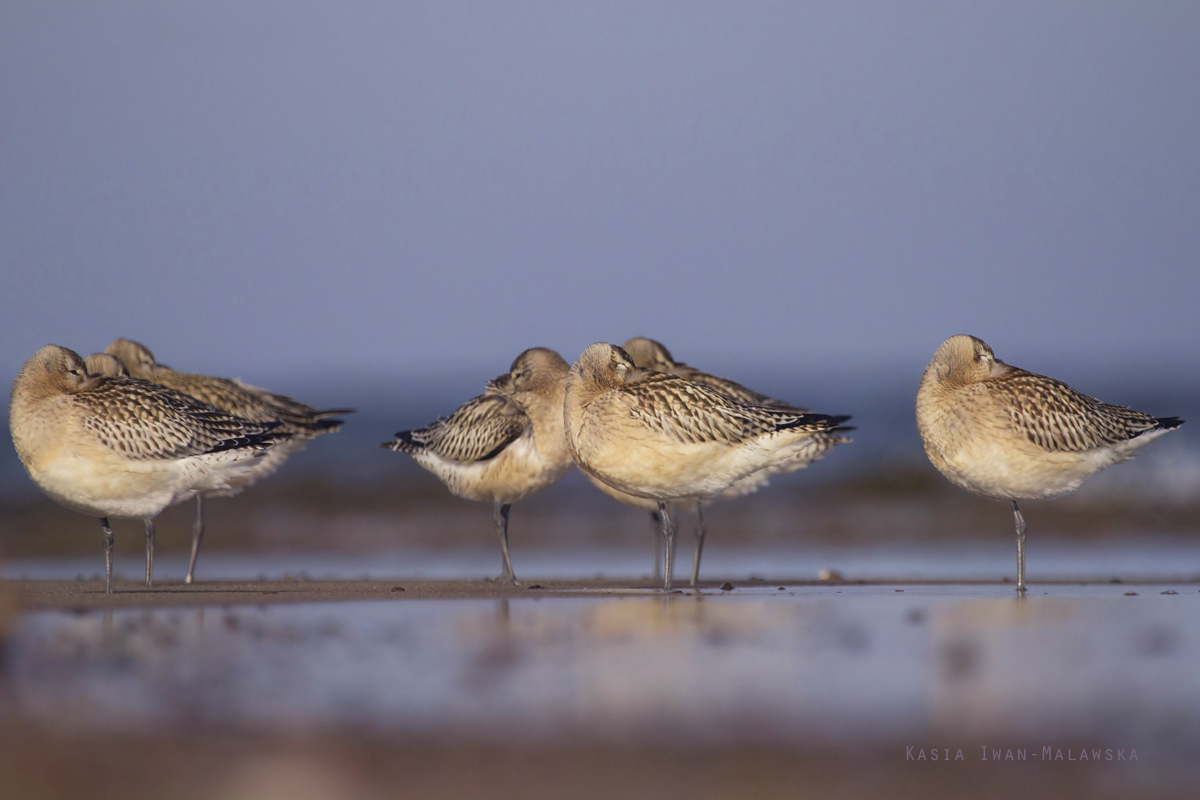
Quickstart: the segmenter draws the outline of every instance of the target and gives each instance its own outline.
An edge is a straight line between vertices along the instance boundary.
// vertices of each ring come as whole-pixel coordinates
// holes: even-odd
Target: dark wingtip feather
[[[840,421],[848,420],[851,417],[834,417],[823,414],[805,414],[777,425],[776,430],[783,430],[817,424],[824,422],[830,426],[825,431],[830,431],[843,430],[837,426]]]
[[[236,437],[223,440],[217,443],[205,453],[211,454],[231,450],[273,445],[276,441],[280,441],[290,438],[290,434],[266,433],[261,433],[240,437]]]
[[[421,449],[421,445],[413,439],[412,431],[402,431],[395,434],[395,441],[381,443],[380,447],[387,448],[400,452],[412,452]]]

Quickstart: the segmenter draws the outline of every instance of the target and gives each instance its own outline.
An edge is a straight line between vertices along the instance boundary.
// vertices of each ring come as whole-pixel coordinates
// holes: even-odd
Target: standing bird
[[[73,510],[101,518],[104,535],[107,593],[111,593],[113,537],[109,517],[144,519],[147,541],[146,585],[152,584],[154,518],[165,508],[202,491],[219,491],[248,472],[275,442],[274,424],[261,424],[242,419],[155,383],[124,377],[88,373],[84,360],[72,350],[48,344],[28,360],[14,382],[8,418],[16,451],[31,478],[53,500]]]
[[[990,346],[974,336],[956,335],[942,343],[922,375],[916,401],[916,420],[929,460],[950,482],[975,494],[1012,503],[1017,539],[1017,592],[1024,593],[1026,525],[1016,502],[1022,499],[1047,499],[1073,491],[1089,476],[1113,464],[1131,459],[1137,450],[1184,423],[1178,417],[1157,418],[1120,406],[1110,405],[1080,393],[1060,381],[1013,367],[995,358]]]
[[[437,476],[455,496],[494,503],[493,520],[502,552],[503,572],[495,581],[518,586],[508,551],[508,516],[511,505],[554,484],[571,470],[573,463],[565,441],[563,422],[564,387],[569,366],[554,350],[533,347],[520,354],[512,364],[509,373],[489,382],[484,393],[466,402],[454,412],[421,429],[398,432],[395,439],[379,446],[410,455],[424,468]]]
[[[623,347],[638,368],[658,371],[701,383],[741,403],[807,414],[813,412],[754,391],[734,381],[709,374],[681,362],[676,362],[663,344],[645,337],[635,337],[624,343]],[[771,476],[795,472],[822,458],[838,445],[852,442],[849,437],[831,433],[817,433],[802,441],[802,445],[795,448],[791,457],[772,467],[739,480],[713,499],[730,499],[751,494],[768,485]],[[693,561],[691,585],[697,585],[706,532],[702,502],[697,501],[696,546]],[[649,510],[651,501],[622,494],[589,476],[590,480],[611,496],[628,505]],[[841,431],[850,431],[851,427],[841,427]],[[658,560],[656,547],[656,570]]]
[[[623,493],[655,500],[662,520],[666,562],[663,588],[670,589],[673,530],[666,503],[673,500],[704,501],[717,496],[734,484],[758,472],[784,464],[813,434],[836,432],[840,423],[849,418],[798,412],[741,403],[703,384],[652,370],[638,370],[627,352],[613,344],[597,343],[588,347],[569,371],[564,410],[567,440],[572,456],[583,471]]]
[[[117,339],[106,348],[106,353],[120,361],[132,377],[154,382],[188,395],[238,417],[260,423],[278,423],[275,432],[286,437],[255,464],[254,468],[222,488],[196,494],[196,514],[193,526],[193,542],[185,584],[192,584],[199,549],[204,532],[203,503],[204,496],[232,496],[274,472],[293,454],[303,449],[309,440],[321,435],[338,431],[343,420],[334,418],[351,413],[352,409],[319,410],[289,398],[231,379],[179,372],[157,362],[149,348],[131,340]]]

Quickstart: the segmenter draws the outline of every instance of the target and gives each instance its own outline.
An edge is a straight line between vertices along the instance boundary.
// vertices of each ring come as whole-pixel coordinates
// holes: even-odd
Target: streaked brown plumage
[[[84,360],[68,349],[48,344],[27,362],[14,383],[9,416],[16,451],[32,479],[52,499],[76,511],[102,518],[105,531],[107,589],[111,589],[111,535],[107,517],[144,519],[147,533],[147,584],[151,579],[153,548],[153,518],[165,508],[203,491],[217,491],[240,478],[281,437],[272,431],[273,425],[242,420],[186,395],[154,383],[126,377],[89,374]]]
[[[705,385],[741,403],[802,413],[813,413],[807,409],[768,396],[750,389],[735,381],[710,374],[684,363],[675,361],[669,350],[661,342],[645,337],[634,337],[625,342],[623,349],[628,352],[637,367],[666,373]],[[833,433],[815,433],[794,448],[789,458],[779,460],[772,466],[736,482],[712,499],[717,500],[744,496],[755,492],[768,484],[771,476],[796,472],[823,458],[835,447],[852,441],[849,437]],[[706,533],[702,504],[697,500],[696,546],[693,559],[692,586],[697,583]],[[609,487],[602,487],[607,494],[633,507],[644,507],[647,501],[624,495]]]
[[[655,340],[636,336],[625,344],[633,350],[626,348],[637,367],[662,372],[703,384],[740,403],[802,414],[814,413],[808,409],[775,399],[750,389],[737,382],[710,374],[674,360],[665,346]],[[825,455],[836,446],[853,441],[848,437],[834,433],[819,432],[805,439],[802,446],[793,449],[789,458],[781,459],[765,470],[766,476],[790,473],[804,468]],[[760,479],[753,488],[764,485],[766,481]],[[749,493],[753,489],[748,487],[737,494]]]
[[[176,371],[165,365],[157,363],[151,351],[143,345],[128,339],[116,339],[106,349],[106,353],[115,356],[123,363],[131,376],[152,381],[179,391],[248,420],[259,422],[278,422],[286,430],[300,436],[308,435],[313,436],[336,431],[341,422],[330,418],[352,413],[352,409],[319,410],[288,397],[246,384],[239,380]]]
[[[484,393],[469,400],[452,413],[421,429],[399,433],[391,449],[409,453],[430,453],[449,461],[465,463],[486,461],[491,459],[525,432],[529,426],[529,419],[509,397],[490,388]]]
[[[613,344],[595,343],[585,350],[568,375],[565,408],[567,441],[576,462],[585,472],[621,492],[658,501],[669,556],[673,534],[665,504],[672,500],[704,500],[713,498],[741,479],[784,462],[799,443],[817,433],[835,432],[844,418],[743,404],[707,386],[677,376],[637,368],[627,352]],[[671,569],[667,568],[666,581],[669,587]]]
[[[989,345],[973,336],[953,336],[941,345],[922,376],[916,403],[917,424],[930,462],[954,484],[982,496],[1011,502],[1017,529],[1018,547],[1018,591],[1024,591],[1024,547],[1026,526],[1015,501],[1051,498],[1074,490],[1089,476],[1113,464],[1132,458],[1137,450],[1183,423],[1177,417],[1157,418],[1120,406],[1111,405],[1080,393],[1060,381],[1016,368],[996,359]]]
[[[659,342],[645,337],[635,337],[625,342],[623,349],[628,352],[636,366],[678,376],[710,387],[733,399],[745,404],[811,413],[810,411],[770,397],[750,389],[739,383],[707,373],[682,362],[675,361],[666,347]]]
[[[152,352],[142,344],[128,339],[116,339],[106,349],[106,353],[118,359],[133,377],[155,382],[188,395],[238,417],[256,422],[274,424],[278,434],[287,434],[287,439],[256,463],[255,468],[219,491],[196,493],[196,514],[194,519],[192,548],[185,583],[192,584],[201,541],[205,531],[203,511],[204,496],[228,496],[236,494],[275,471],[292,455],[304,448],[309,440],[324,434],[338,432],[343,421],[334,417],[352,413],[351,409],[319,410],[284,396],[231,379],[176,371],[165,365],[157,363]]]
[[[517,357],[507,374],[489,382],[484,393],[464,403],[455,412],[421,429],[398,432],[395,439],[379,446],[410,454],[419,465],[438,476],[452,493],[462,498],[492,502],[494,523],[502,550],[503,572],[497,581],[516,585],[507,544],[507,523],[510,504],[542,490],[561,479],[574,466],[563,433],[563,394],[568,365],[557,353],[546,348],[530,348]]]
[[[636,378],[624,384],[620,399],[630,418],[680,444],[699,444],[718,443],[730,445],[741,444],[765,434],[792,429],[800,429],[809,434],[827,431],[836,426],[827,424],[827,419],[807,419],[819,415],[788,409],[745,404],[714,388],[672,375],[646,370],[637,374]]]

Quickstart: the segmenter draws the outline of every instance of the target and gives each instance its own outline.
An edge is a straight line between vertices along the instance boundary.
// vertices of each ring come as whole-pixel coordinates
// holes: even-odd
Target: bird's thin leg
[[[509,510],[511,506],[497,501],[494,506],[493,518],[500,544],[503,562],[503,572],[494,582],[512,585],[520,585],[516,579],[512,567],[508,550],[508,535],[507,531]]]
[[[187,574],[185,580],[185,584],[192,584],[194,577],[194,571],[201,541],[204,534],[203,507],[203,495],[197,493],[196,498],[196,514],[193,526],[193,539]]]
[[[662,541],[661,520],[657,512],[650,512],[650,516],[653,528],[654,538],[654,563],[653,578],[655,582],[661,580],[662,576]]]
[[[1026,591],[1025,582],[1025,556],[1026,534],[1027,527],[1022,515],[1019,510],[1016,501],[1012,501],[1011,505],[1014,514],[1017,544],[1017,592],[1023,595]]]
[[[673,524],[667,511],[666,502],[659,500],[658,505],[658,512],[662,520],[662,532],[664,548],[664,591],[670,591],[672,587],[673,555],[673,545],[674,533]]]
[[[146,586],[152,586],[153,559],[154,549],[155,532],[154,523],[152,519],[145,520],[146,543]]]
[[[670,561],[672,570],[671,574],[671,578],[673,582],[673,570],[676,563],[676,550],[677,540],[675,536],[675,530],[673,526],[672,532]]]
[[[698,500],[696,504],[697,510],[697,523],[695,531],[696,539],[696,547],[694,555],[691,582],[692,587],[697,586],[702,553],[705,541],[706,529],[702,503]]]
[[[112,594],[112,585],[113,545],[113,533],[107,518],[101,518],[103,533],[103,544],[105,556],[105,565],[106,569],[105,588],[106,594]]]

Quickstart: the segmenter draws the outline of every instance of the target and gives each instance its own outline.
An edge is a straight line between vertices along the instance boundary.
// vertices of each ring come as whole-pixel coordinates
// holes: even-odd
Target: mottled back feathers
[[[121,377],[98,377],[91,387],[72,395],[72,402],[82,411],[81,423],[105,445],[131,460],[175,459],[233,449],[269,446],[278,436],[270,432],[276,423],[255,423],[233,416],[181,393],[148,381]]]
[[[381,447],[412,454],[429,452],[447,460],[460,463],[471,463],[492,459],[524,434],[531,421],[510,399],[491,388],[486,392],[466,402],[449,416],[440,418],[432,424],[420,429],[396,433],[396,441],[382,443]]]
[[[816,432],[836,430],[838,425],[849,418],[748,405],[731,398],[718,390],[675,375],[651,371],[642,371],[627,382],[621,393],[632,417],[648,427],[663,433],[682,443],[720,442],[734,444],[774,431],[800,429]]]
[[[342,421],[330,417],[352,413],[350,409],[322,411],[284,396],[246,384],[238,380],[176,371],[155,361],[152,353],[144,346],[130,340],[118,339],[111,343],[106,351],[122,361],[132,376],[157,383],[184,393],[236,416],[255,422],[279,422],[282,429],[306,438],[337,430]]]
[[[1016,368],[1010,368],[1007,372],[982,382],[990,394],[1004,401],[1012,427],[1031,442],[1049,451],[1078,452],[1121,443],[1152,430],[1177,427],[1180,423],[1176,417],[1159,419],[1123,406],[1111,405],[1076,391],[1061,381]]]

